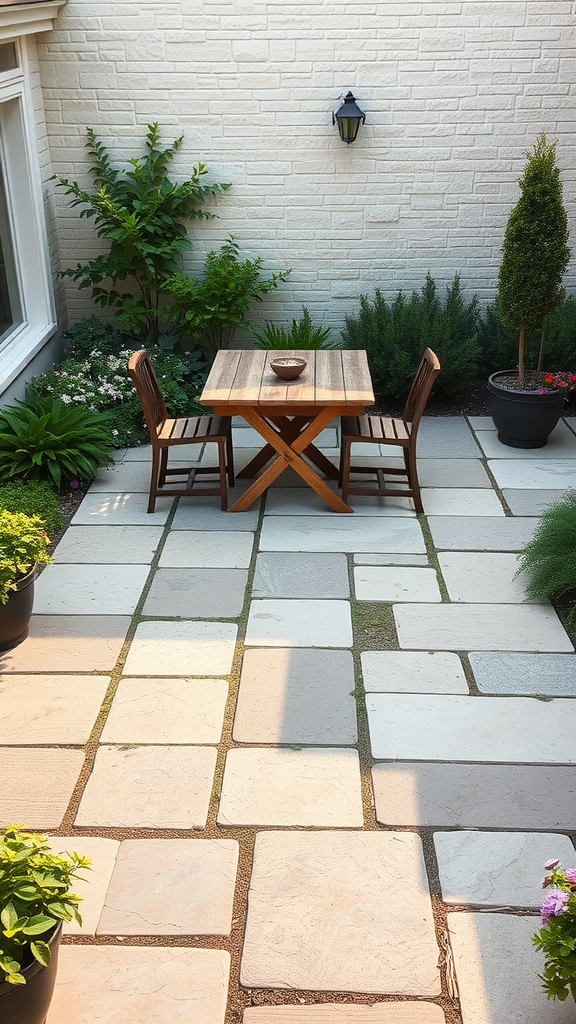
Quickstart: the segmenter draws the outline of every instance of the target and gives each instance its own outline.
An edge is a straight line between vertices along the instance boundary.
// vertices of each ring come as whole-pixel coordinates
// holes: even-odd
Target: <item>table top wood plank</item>
[[[287,399],[296,404],[305,405],[316,404],[316,352],[312,350],[300,351],[294,350],[293,354],[307,359],[307,366],[301,375],[289,385]]]
[[[270,367],[270,362],[277,357],[288,357],[294,354],[292,350],[286,351],[270,350],[266,350],[265,354],[266,356],[259,397],[259,404],[265,403],[286,402],[289,396],[288,382],[284,381],[276,375]]]
[[[342,362],[344,377],[344,385],[346,393],[346,400],[352,402],[361,402],[366,406],[373,405],[375,400],[373,392],[373,388],[369,370],[366,352],[362,350],[341,350]]]
[[[236,372],[230,396],[231,400],[240,404],[245,403],[253,405],[258,404],[263,373],[266,363],[266,352],[262,350],[246,350],[241,353],[241,357]]]
[[[203,404],[212,405],[220,401],[228,401],[242,353],[240,350],[219,350],[217,354],[209,374],[201,399]]]
[[[341,405],[346,403],[343,368],[340,350],[317,350],[316,355],[316,402],[320,405]]]

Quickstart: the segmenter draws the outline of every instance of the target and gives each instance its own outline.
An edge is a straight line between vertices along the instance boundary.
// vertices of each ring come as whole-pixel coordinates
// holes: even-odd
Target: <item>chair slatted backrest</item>
[[[150,358],[146,350],[143,349],[132,354],[128,363],[128,372],[134,384],[143,408],[145,421],[153,442],[167,419],[167,411]]]
[[[427,348],[422,357],[413,381],[405,404],[403,416],[404,422],[412,424],[412,434],[416,430],[424,411],[434,383],[440,371],[440,364],[438,358],[432,350]]]

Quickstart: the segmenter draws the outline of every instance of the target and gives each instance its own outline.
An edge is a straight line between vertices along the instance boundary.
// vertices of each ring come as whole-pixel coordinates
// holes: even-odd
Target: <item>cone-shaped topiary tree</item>
[[[562,280],[570,258],[568,222],[563,203],[563,192],[559,169],[556,164],[556,143],[549,143],[543,133],[536,140],[533,150],[526,152],[527,162],[519,182],[521,194],[509,217],[502,247],[502,261],[499,273],[497,303],[505,325],[519,331],[518,376],[521,384],[525,383],[524,351],[526,332],[540,330],[542,334],[538,372],[542,369],[544,327],[546,318],[564,299]]]

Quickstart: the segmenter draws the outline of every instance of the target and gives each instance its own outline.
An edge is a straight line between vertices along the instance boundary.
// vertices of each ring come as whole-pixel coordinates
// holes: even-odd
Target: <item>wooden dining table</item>
[[[298,351],[240,350],[219,350],[199,401],[213,409],[215,414],[228,417],[240,416],[259,433],[265,443],[262,449],[237,476],[256,479],[228,509],[229,513],[245,511],[289,465],[336,512],[349,513],[354,511],[322,478],[339,479],[339,470],[313,443],[320,433],[335,417],[360,415],[375,402],[365,350],[324,350]],[[308,364],[300,377],[293,381],[282,381],[269,366],[273,358],[291,355],[305,358]]]

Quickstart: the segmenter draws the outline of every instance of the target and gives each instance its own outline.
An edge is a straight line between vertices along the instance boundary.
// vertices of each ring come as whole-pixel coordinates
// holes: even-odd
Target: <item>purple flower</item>
[[[546,861],[544,865],[545,870],[546,869],[552,869],[556,867],[559,863],[559,859],[551,859],[547,861]]]
[[[546,925],[549,921],[551,917],[559,916],[566,912],[569,893],[556,889],[552,889],[548,895],[544,899],[541,906],[542,924]]]
[[[576,869],[570,869],[565,872],[566,880],[572,884],[576,884]]]
[[[76,480],[71,480],[70,483],[70,488],[74,490],[79,488],[79,482]]]

